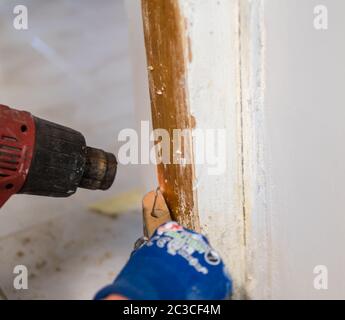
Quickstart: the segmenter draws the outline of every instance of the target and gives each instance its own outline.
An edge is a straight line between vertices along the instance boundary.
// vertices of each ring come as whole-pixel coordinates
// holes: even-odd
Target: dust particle
[[[16,254],[17,257],[20,258],[24,256],[24,252],[20,251],[19,250]]]
[[[35,268],[39,270],[44,268],[47,264],[48,263],[44,260],[40,260],[42,261],[38,261],[35,266],[37,267]]]
[[[28,237],[22,239],[22,244],[25,245],[30,243],[31,241],[32,240]]]

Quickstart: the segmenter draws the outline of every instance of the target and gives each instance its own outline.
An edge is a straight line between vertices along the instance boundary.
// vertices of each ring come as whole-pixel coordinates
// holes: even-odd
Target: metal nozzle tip
[[[87,189],[95,190],[99,189],[101,190],[105,190],[109,189],[112,185],[115,179],[117,168],[117,162],[116,158],[113,154],[105,152],[102,150],[89,147],[86,147],[86,160],[83,177],[81,179],[79,187]]]

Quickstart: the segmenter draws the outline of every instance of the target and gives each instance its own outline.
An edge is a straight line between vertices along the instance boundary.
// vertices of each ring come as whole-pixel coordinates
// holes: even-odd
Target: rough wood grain
[[[192,128],[193,122],[187,101],[186,74],[186,68],[188,61],[193,58],[188,45],[188,37],[185,30],[184,19],[180,12],[178,1],[172,0],[142,0],[142,8],[149,79],[153,126],[154,129],[160,128],[168,130],[172,141],[173,129],[183,129]],[[171,164],[158,164],[158,177],[160,187],[165,197],[173,218],[185,226],[197,230],[199,229],[199,222],[196,205],[196,195],[193,189],[194,169],[192,164],[183,165],[172,163],[173,155],[171,151]],[[187,156],[192,159],[192,142],[188,141]],[[174,150],[171,143],[171,150]]]

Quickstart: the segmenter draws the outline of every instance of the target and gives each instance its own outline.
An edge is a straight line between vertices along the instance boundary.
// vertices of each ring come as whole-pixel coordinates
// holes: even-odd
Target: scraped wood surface
[[[173,129],[186,129],[191,128],[195,125],[189,110],[187,100],[186,77],[186,66],[192,55],[188,47],[188,38],[186,34],[184,18],[181,14],[178,1],[172,0],[142,0],[142,8],[148,68],[153,127],[155,129],[159,128],[168,130],[171,140],[173,136]],[[193,189],[194,173],[194,168],[192,164],[173,164],[173,156],[172,151],[170,164],[158,164],[158,171],[159,184],[171,212],[172,218],[188,228],[199,230],[199,222],[196,205],[196,195]],[[181,155],[193,160],[192,141],[184,141],[188,144],[187,153]],[[172,142],[169,149],[173,150]]]

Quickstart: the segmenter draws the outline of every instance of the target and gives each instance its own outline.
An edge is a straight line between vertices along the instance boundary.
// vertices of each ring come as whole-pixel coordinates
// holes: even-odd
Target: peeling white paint
[[[194,0],[180,0],[180,4],[186,23],[192,59],[188,66],[187,77],[188,100],[191,112],[196,121],[195,130],[220,129],[226,129],[226,161],[227,167],[225,173],[220,175],[208,175],[208,165],[195,164],[195,176],[194,186],[196,190],[197,204],[202,230],[210,238],[211,242],[221,253],[229,269],[235,283],[235,298],[244,298],[245,283],[244,232],[242,205],[240,153],[239,140],[240,135],[239,114],[239,51],[238,16],[239,12],[238,1],[232,0],[206,1]]]
[[[252,0],[250,1],[240,1],[241,59],[241,100],[243,169],[244,207],[246,219],[245,227],[246,243],[246,291],[248,298],[269,298],[271,294],[271,283],[272,279],[271,266],[272,262],[269,211],[267,197],[267,189],[268,177],[266,171],[266,164],[264,159],[265,137],[264,119],[265,75],[265,39],[264,16],[264,0]]]

